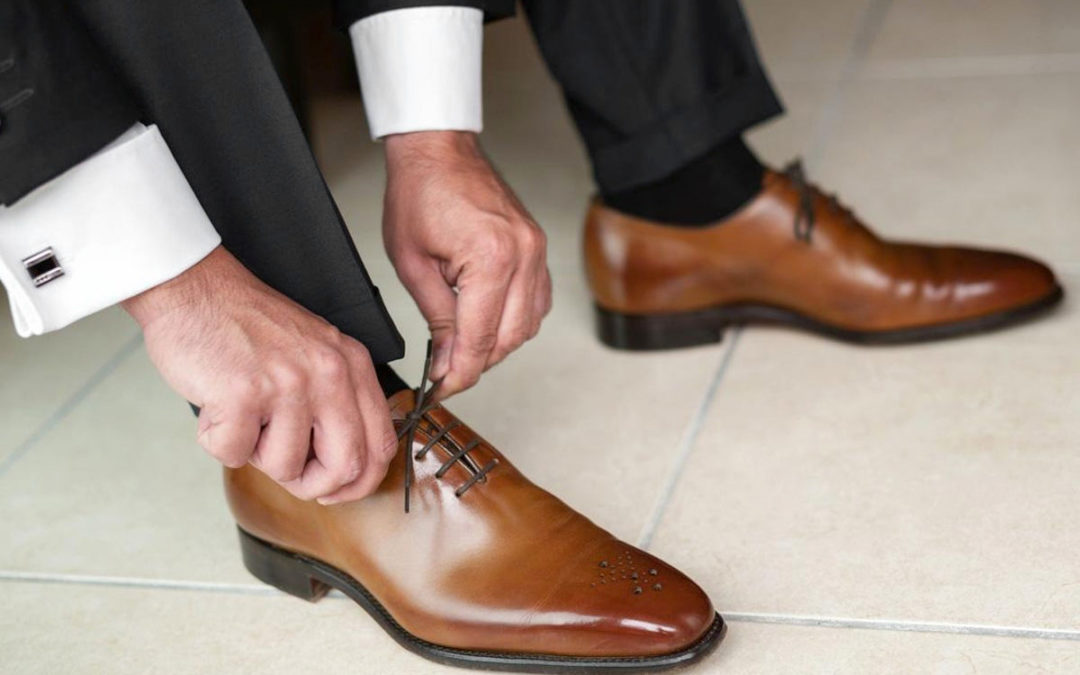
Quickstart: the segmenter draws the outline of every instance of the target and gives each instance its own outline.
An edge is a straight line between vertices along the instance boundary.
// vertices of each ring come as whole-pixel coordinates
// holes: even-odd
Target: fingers
[[[342,486],[352,482],[360,475],[364,467],[365,451],[364,438],[357,425],[359,417],[354,405],[334,405],[317,412],[313,424],[312,451],[299,478],[281,484],[298,498],[305,500],[319,499],[334,492]]]
[[[542,268],[541,276],[538,280],[538,286],[534,298],[534,327],[532,336],[535,336],[539,331],[542,321],[549,313],[552,307],[553,297],[552,282],[546,264]]]
[[[474,266],[483,272],[470,277],[467,269],[459,283],[450,365],[437,396],[443,399],[473,386],[486,369],[499,362],[536,334],[543,317],[550,305],[550,282],[546,266],[546,240],[542,231],[533,224],[518,229],[514,239],[491,247],[482,263]]]
[[[312,442],[312,415],[307,405],[295,403],[282,406],[275,410],[268,423],[264,426],[250,461],[252,465],[280,483],[289,483],[298,479],[302,475]]]
[[[533,306],[532,292],[535,285],[532,275],[526,272],[518,272],[511,281],[497,331],[495,343],[487,358],[484,366],[485,370],[500,362],[531,337]]]
[[[254,452],[261,430],[261,418],[256,409],[241,402],[232,408],[216,409],[211,406],[204,406],[200,412],[199,423],[198,442],[211,455],[230,468],[238,468],[246,464]]]
[[[440,398],[445,398],[473,386],[485,369],[491,352],[497,344],[499,326],[513,273],[506,272],[502,261],[497,260],[474,276],[463,278],[459,283],[452,350],[450,357],[450,368],[443,379],[438,393]]]
[[[312,384],[308,394],[312,410],[311,456],[306,463],[300,476],[282,484],[297,497],[307,500],[320,498],[355,480],[363,469],[365,443],[348,361],[340,349],[324,348],[310,358],[309,380]],[[342,336],[337,341],[343,342],[349,339]]]
[[[538,333],[542,320],[550,307],[550,278],[546,269],[545,242],[538,228],[534,228],[536,235],[534,240],[525,242],[522,246],[525,263],[511,281],[505,306],[502,312],[495,346],[490,353],[485,367],[489,368],[498,363]]]

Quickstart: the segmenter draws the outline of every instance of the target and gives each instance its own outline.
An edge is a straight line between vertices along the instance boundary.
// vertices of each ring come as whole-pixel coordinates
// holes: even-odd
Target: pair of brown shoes
[[[335,587],[357,602],[403,646],[433,660],[466,667],[545,672],[650,671],[687,664],[703,657],[722,640],[726,627],[705,593],[690,579],[662,561],[613,537],[524,477],[505,457],[440,405],[430,402],[425,373],[420,389],[394,395],[389,401],[400,440],[399,452],[377,493],[359,502],[326,507],[298,500],[252,467],[225,471],[228,500],[239,525],[244,562],[255,576],[291,594],[315,601]],[[750,321],[780,322],[851,341],[872,343],[923,340],[997,328],[1032,316],[1056,303],[1063,295],[1051,271],[1037,262],[1012,254],[891,243],[880,239],[835,202],[808,185],[796,167],[784,173],[768,172],[762,194],[730,219],[707,228],[680,228],[642,221],[593,203],[585,226],[586,264],[604,342],[620,348],[661,349],[718,341],[725,326]]]

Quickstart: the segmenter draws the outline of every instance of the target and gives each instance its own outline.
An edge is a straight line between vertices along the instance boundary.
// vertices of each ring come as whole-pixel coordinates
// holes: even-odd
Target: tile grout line
[[[660,521],[671,499],[683,472],[686,463],[695,446],[699,434],[736,349],[742,330],[742,326],[736,326],[731,332],[731,338],[721,357],[720,362],[712,379],[693,416],[687,425],[677,447],[676,459],[671,469],[637,540],[637,547],[647,550],[654,536]]]
[[[121,588],[141,588],[161,590],[184,590],[207,591],[253,595],[275,596],[284,594],[269,586],[253,584],[244,584],[221,582],[207,582],[129,577],[118,577],[97,575],[8,571],[0,571],[0,582],[15,582],[57,584],[87,586],[99,586]]]
[[[884,631],[956,634],[981,636],[1080,641],[1080,630],[1053,629],[1013,626],[885,619],[871,619],[743,612],[722,612],[725,621],[811,627],[880,630]]]
[[[138,332],[130,338],[75,391],[62,402],[47,419],[42,422],[15,450],[0,462],[0,479],[20,459],[24,456],[78,406],[103,381],[119,367],[142,342],[142,332]]]
[[[867,62],[851,74],[855,82],[883,82],[899,80],[923,80],[1008,77],[1020,75],[1070,75],[1080,73],[1080,53],[1050,54],[1036,54],[924,57],[904,57]],[[845,61],[835,67],[831,61],[805,63],[783,62],[770,65],[770,71],[776,81],[826,83],[838,86],[843,78]],[[822,74],[822,70],[836,67],[836,74]]]
[[[859,81],[877,81],[954,78],[1002,77],[1021,75],[1070,74],[1080,72],[1080,54],[1030,54],[910,58],[882,60],[868,64],[856,74]]]
[[[870,0],[859,21],[848,53],[842,65],[835,89],[822,110],[811,138],[811,143],[804,153],[808,168],[813,169],[821,159],[825,149],[832,137],[841,116],[849,88],[858,78],[858,74],[874,40],[880,31],[891,4],[891,0]]]

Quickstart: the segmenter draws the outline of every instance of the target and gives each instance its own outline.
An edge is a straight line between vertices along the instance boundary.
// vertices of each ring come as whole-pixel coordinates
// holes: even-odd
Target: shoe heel
[[[314,603],[322,598],[330,590],[330,586],[312,577],[307,564],[293,555],[253,536],[239,529],[241,551],[244,565],[256,578],[289,594]]]
[[[728,323],[718,319],[713,312],[706,310],[702,311],[654,315],[630,315],[613,312],[596,306],[596,317],[599,340],[609,347],[626,350],[666,350],[721,342]]]

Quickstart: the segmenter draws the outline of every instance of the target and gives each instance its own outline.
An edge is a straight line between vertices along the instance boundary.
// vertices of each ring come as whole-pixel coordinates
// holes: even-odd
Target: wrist
[[[218,278],[234,264],[240,264],[220,245],[202,260],[176,277],[120,302],[121,306],[128,312],[143,329],[156,320],[180,308],[201,302],[211,294],[214,287],[213,279]]]
[[[464,156],[473,157],[480,155],[478,135],[471,131],[440,130],[436,131],[422,131],[389,135],[384,138],[384,146],[388,164],[405,158],[414,159],[421,157],[432,159],[452,158]]]

